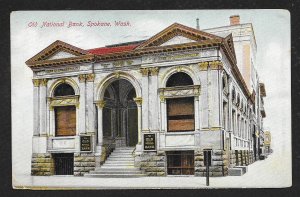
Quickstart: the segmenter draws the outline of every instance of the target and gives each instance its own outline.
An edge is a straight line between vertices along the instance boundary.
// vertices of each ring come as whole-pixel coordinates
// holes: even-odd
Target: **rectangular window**
[[[56,107],[55,110],[55,126],[56,136],[72,136],[76,135],[76,107],[74,106],[64,106],[62,107]]]
[[[55,170],[55,175],[73,175],[74,173],[74,154],[72,153],[56,153],[58,154],[53,154]]]
[[[168,128],[168,132],[187,131],[194,131],[195,124],[194,117],[194,98],[192,97],[187,97],[189,98],[184,98],[168,99],[167,102],[167,115],[168,125],[167,123]]]
[[[194,151],[170,151],[172,152],[167,152],[167,161],[168,175],[193,175],[194,173]]]

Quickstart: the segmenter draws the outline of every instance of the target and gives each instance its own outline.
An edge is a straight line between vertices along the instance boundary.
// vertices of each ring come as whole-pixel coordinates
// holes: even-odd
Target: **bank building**
[[[33,72],[34,125],[32,143],[31,175],[67,175],[97,177],[125,177],[182,175],[199,176],[206,176],[206,164],[210,165],[209,176],[225,176],[242,174],[248,165],[258,160],[264,146],[263,120],[266,116],[262,100],[266,96],[265,85],[259,81],[256,62],[256,42],[252,23],[241,24],[239,15],[229,17],[229,23],[221,27],[202,29],[198,26],[194,28],[175,23],[146,40],[116,44],[94,49],[81,49],[61,41],[56,41],[25,62]]]

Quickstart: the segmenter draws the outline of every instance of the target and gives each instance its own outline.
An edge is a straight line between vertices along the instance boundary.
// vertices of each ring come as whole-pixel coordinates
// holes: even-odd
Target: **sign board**
[[[83,151],[91,151],[91,136],[81,136],[80,139],[80,150]]]
[[[144,150],[149,151],[155,151],[156,149],[156,143],[155,134],[144,134]]]

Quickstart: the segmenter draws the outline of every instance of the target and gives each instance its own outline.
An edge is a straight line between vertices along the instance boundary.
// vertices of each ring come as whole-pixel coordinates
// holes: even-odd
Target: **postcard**
[[[11,13],[12,142],[12,184],[15,189],[181,189],[222,188],[277,188],[290,187],[292,183],[291,148],[291,62],[290,13],[286,10],[138,10],[52,11],[16,11]]]

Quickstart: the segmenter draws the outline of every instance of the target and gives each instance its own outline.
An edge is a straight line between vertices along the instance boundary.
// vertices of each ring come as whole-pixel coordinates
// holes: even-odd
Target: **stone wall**
[[[164,152],[143,152],[142,154],[135,157],[135,165],[140,166],[141,170],[148,176],[166,176],[166,153]]]
[[[235,150],[231,150],[230,153],[230,164],[231,166],[235,166],[236,164],[236,159]]]
[[[34,153],[32,154],[31,167],[31,175],[40,176],[49,176],[54,174],[54,161],[50,153],[40,154],[42,153]]]
[[[209,176],[217,177],[218,176],[226,176],[228,175],[228,171],[229,161],[227,157],[226,152],[223,150],[212,150],[212,158],[211,165],[209,169]],[[206,176],[206,167],[204,164],[204,155],[203,150],[195,150],[195,176]]]
[[[95,154],[93,153],[74,153],[74,175],[77,176],[82,176],[90,171],[95,169],[96,164],[95,159]]]

